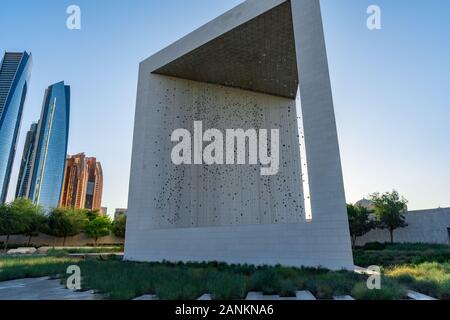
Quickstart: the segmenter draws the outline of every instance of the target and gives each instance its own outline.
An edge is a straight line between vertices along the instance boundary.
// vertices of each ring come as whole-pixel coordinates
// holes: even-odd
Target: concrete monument
[[[222,262],[298,266],[323,266],[331,269],[352,268],[353,264],[337,133],[319,0],[248,0],[147,59],[140,64],[129,196],[128,222],[126,236],[125,259],[136,261],[218,261]],[[194,133],[194,124],[201,121],[204,129],[216,128],[224,133],[227,129],[260,130],[279,130],[279,168],[274,175],[260,175],[261,165],[250,164],[174,164],[170,156],[175,144],[172,139],[173,131],[182,128]],[[201,134],[193,134],[196,144],[207,145]]]

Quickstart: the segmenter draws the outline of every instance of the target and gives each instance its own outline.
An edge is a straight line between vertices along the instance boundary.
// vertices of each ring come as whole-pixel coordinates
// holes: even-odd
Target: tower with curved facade
[[[38,204],[45,208],[58,207],[61,194],[66,160],[69,130],[70,108],[70,87],[65,85],[63,81],[50,86],[46,91],[43,103],[42,111],[35,136],[34,151],[29,153],[32,156],[30,173],[28,185],[24,194],[36,204]],[[23,180],[19,175],[19,181]]]
[[[0,202],[5,202],[7,195],[20,128],[25,99],[27,94],[31,70],[32,60],[31,55],[26,52],[18,53],[12,53],[6,52],[0,66]]]

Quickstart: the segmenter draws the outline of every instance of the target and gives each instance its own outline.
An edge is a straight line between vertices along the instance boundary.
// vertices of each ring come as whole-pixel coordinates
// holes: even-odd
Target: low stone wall
[[[448,229],[450,228],[450,208],[435,209],[415,211],[411,211],[405,214],[408,227],[395,230],[394,235],[394,241],[400,243],[425,243],[450,244],[450,237]],[[381,230],[377,229],[370,232],[364,236],[357,239],[357,245],[360,246],[370,242],[390,242],[389,232],[386,230]],[[63,242],[63,238],[57,238],[47,235],[42,234],[32,239],[32,244],[38,246],[62,246]],[[67,237],[66,242],[66,246],[79,246],[92,245],[95,241],[82,233],[73,237]],[[102,245],[123,244],[125,240],[111,235],[98,240],[98,244]],[[26,244],[28,241],[28,237],[19,235],[10,236],[10,244]],[[4,242],[6,237],[0,235],[0,242]]]
[[[31,243],[36,246],[63,246],[63,238],[58,238],[50,236],[44,234],[40,234],[40,235],[32,238]],[[73,237],[67,237],[65,245],[68,246],[79,246],[94,245],[94,239],[88,237],[83,233],[78,235]],[[102,245],[123,244],[125,240],[112,235],[98,239],[98,245]],[[28,243],[28,237],[20,235],[15,235],[10,237],[9,244],[24,244]],[[4,242],[7,236],[0,236],[0,242]]]
[[[450,237],[449,233],[450,223],[450,208],[442,208],[438,209],[411,211],[405,215],[408,227],[395,230],[394,233],[394,241],[398,243],[419,243],[442,244],[450,244]],[[361,237],[357,241],[357,245],[363,245],[370,242],[380,242],[382,243],[390,241],[389,231],[376,229]]]

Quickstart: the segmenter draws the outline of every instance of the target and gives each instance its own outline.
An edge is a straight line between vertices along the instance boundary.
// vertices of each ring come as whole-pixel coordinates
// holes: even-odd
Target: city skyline
[[[445,121],[450,117],[444,89],[449,83],[450,65],[447,57],[450,51],[450,46],[442,41],[444,20],[448,18],[450,10],[441,9],[450,5],[436,1],[421,3],[378,1],[383,13],[383,28],[379,31],[369,31],[365,26],[368,1],[349,1],[345,3],[323,0],[322,6],[344,173],[347,201],[354,202],[373,192],[397,189],[410,200],[410,209],[450,206],[450,170],[447,164],[450,160],[450,151],[446,147],[450,133]],[[201,0],[190,3],[173,1],[163,4],[154,2],[136,1],[127,6],[137,18],[130,21],[119,13],[123,5],[115,0],[107,7],[85,1],[78,1],[83,13],[83,22],[81,31],[70,31],[65,28],[65,2],[51,6],[44,0],[39,6],[30,4],[37,12],[46,11],[48,24],[41,26],[41,34],[63,35],[63,45],[57,50],[40,36],[35,39],[26,38],[24,33],[15,30],[15,36],[6,34],[0,50],[28,50],[33,53],[36,71],[34,71],[20,136],[22,147],[26,137],[26,129],[36,117],[38,94],[51,81],[63,78],[72,84],[74,101],[73,130],[69,144],[69,155],[84,151],[102,160],[106,174],[113,177],[105,186],[104,206],[111,208],[127,207],[129,172],[138,62],[165,45],[236,5],[242,1],[224,1],[219,4]],[[174,22],[171,28],[157,29],[144,44],[131,35],[136,30],[150,30],[172,16],[174,5],[180,10],[180,17],[172,17],[171,21],[181,20],[182,11],[190,7],[193,18],[182,23]],[[6,1],[3,8],[9,15],[0,21],[0,27],[13,24],[19,13],[16,1]],[[412,23],[410,16],[421,17],[421,28],[409,39],[403,36]],[[21,155],[16,155],[15,167],[8,197],[14,196]],[[20,12],[24,24],[30,27],[38,21],[39,14],[30,15]],[[90,58],[93,51],[106,53],[101,62]],[[85,126],[97,128],[93,137],[90,130],[82,131]],[[385,60],[386,69],[372,62]],[[438,17],[430,18],[426,12],[437,12]],[[127,42],[127,51],[117,44]],[[93,119],[85,119],[85,114],[90,114]],[[191,10],[197,6],[205,10]],[[408,7],[408,16],[404,12],[404,7]],[[109,70],[110,65],[117,65],[113,70]],[[159,16],[151,15],[158,10]],[[68,52],[61,48],[72,48]]]

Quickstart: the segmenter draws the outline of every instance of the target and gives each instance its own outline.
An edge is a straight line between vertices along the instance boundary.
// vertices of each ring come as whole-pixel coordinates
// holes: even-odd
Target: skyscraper
[[[34,202],[46,208],[57,207],[60,199],[64,175],[69,129],[70,105],[70,87],[65,85],[63,81],[49,86],[45,93],[41,115],[36,131],[34,145],[34,150],[31,156],[30,180],[28,186],[23,194]],[[22,174],[19,178],[19,182],[26,180]],[[25,152],[30,151],[25,148]]]
[[[0,202],[5,202],[7,195],[17,143],[25,100],[27,93],[31,71],[32,57],[27,52],[19,53],[9,53],[5,53],[0,66]]]
[[[101,210],[101,203],[103,187],[103,173],[102,168],[100,162],[96,162],[96,158],[87,158],[88,178],[87,182],[86,195],[85,208],[91,210]]]
[[[28,197],[29,184],[30,182],[31,169],[34,157],[34,151],[35,146],[38,123],[33,123],[30,128],[27,134],[23,152],[17,185],[15,194],[16,198],[22,197]]]
[[[61,207],[68,207],[81,209],[100,210],[101,206],[103,186],[103,174],[100,162],[97,162],[96,158],[87,158],[84,153],[81,153],[70,157],[66,160],[66,167],[62,194],[60,204]]]

